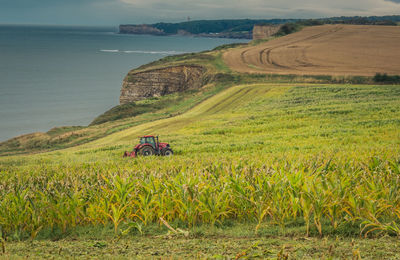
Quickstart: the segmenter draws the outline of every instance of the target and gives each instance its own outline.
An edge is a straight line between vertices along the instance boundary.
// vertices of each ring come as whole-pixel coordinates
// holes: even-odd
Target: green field
[[[48,153],[0,157],[0,229],[6,259],[10,256],[49,257],[81,256],[130,257],[134,251],[137,257],[222,257],[253,256],[279,258],[314,258],[326,256],[333,258],[365,257],[369,258],[400,257],[397,238],[400,234],[400,91],[399,85],[362,85],[289,83],[236,85],[221,91],[184,113],[175,116],[147,121],[82,145]],[[169,142],[176,153],[172,158],[157,157],[130,159],[123,159],[122,154],[138,142],[138,136],[145,134],[159,135],[161,141]],[[143,115],[151,118],[153,113]]]

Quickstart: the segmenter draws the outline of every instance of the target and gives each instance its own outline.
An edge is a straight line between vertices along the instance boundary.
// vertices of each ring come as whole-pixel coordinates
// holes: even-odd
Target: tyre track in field
[[[240,107],[250,99],[256,95],[253,95],[259,91],[259,87],[248,86],[240,89],[232,94],[228,95],[221,100],[219,100],[214,104],[210,107],[202,111],[198,114],[192,116],[184,117],[180,118],[178,117],[173,120],[166,122],[161,123],[155,126],[152,126],[144,130],[150,134],[151,132],[160,131],[160,129],[168,129],[168,130],[181,128],[189,124],[205,118],[218,114],[235,110]],[[187,114],[190,115],[190,110]]]
[[[124,143],[136,141],[137,137],[146,134],[165,134],[172,131],[176,131],[186,126],[199,121],[206,120],[210,117],[221,114],[235,112],[239,108],[255,98],[267,93],[273,88],[269,85],[240,85],[228,89],[204,101],[186,113],[171,118],[163,119],[130,128],[103,138],[82,146],[87,148],[108,145],[114,145],[120,143]]]
[[[397,44],[400,40],[400,32],[399,27],[393,26],[334,25],[307,27],[299,32],[262,43],[258,45],[227,50],[223,55],[224,61],[232,70],[247,73],[290,74],[302,75],[363,76],[372,76],[379,72],[396,75],[400,74],[400,49]]]
[[[269,48],[264,49],[260,51],[260,64],[264,65],[270,65],[274,66],[278,68],[291,69],[297,69],[293,67],[287,66],[282,65],[272,59],[272,52],[277,49],[293,46],[291,45],[296,44],[302,43],[324,37],[325,36],[333,34],[343,29],[343,27],[338,27],[338,28],[317,34],[306,38],[290,42],[275,47]],[[304,48],[303,51],[303,57],[306,57],[306,53]],[[304,63],[300,59],[299,63]]]

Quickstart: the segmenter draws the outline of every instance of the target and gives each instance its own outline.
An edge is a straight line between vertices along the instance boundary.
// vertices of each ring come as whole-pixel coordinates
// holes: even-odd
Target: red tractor
[[[140,143],[135,146],[132,152],[128,152],[126,151],[123,156],[124,157],[130,157],[147,156],[156,155],[169,156],[173,155],[173,152],[168,143],[160,143],[157,135],[156,137],[154,136],[148,135],[140,138]]]

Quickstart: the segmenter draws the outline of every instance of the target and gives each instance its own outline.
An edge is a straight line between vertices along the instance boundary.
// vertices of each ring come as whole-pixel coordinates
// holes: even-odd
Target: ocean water
[[[244,42],[241,40],[173,36],[169,37],[164,37],[141,35],[119,35],[116,28],[82,27],[24,26],[10,26],[2,25],[0,29],[0,142],[15,136],[38,131],[45,132],[56,126],[87,125],[97,116],[119,103],[119,97],[122,80],[129,70],[147,63],[169,55],[206,50],[211,49],[219,45],[236,42]]]

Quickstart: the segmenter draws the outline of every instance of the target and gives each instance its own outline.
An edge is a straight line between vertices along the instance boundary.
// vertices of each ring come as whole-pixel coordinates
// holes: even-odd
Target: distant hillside
[[[262,19],[258,20],[242,19],[240,20],[206,20],[192,21],[177,23],[159,23],[148,25],[120,25],[120,33],[125,34],[142,34],[165,35],[187,34],[211,37],[234,38],[243,38],[252,39],[252,30],[255,24],[281,24],[298,21],[298,19],[268,19],[270,20]]]
[[[310,21],[309,19],[236,19],[232,20],[206,20],[190,21],[178,23],[164,23],[148,24],[134,25],[130,24],[120,25],[119,30],[120,34],[140,34],[163,35],[192,35],[212,37],[233,38],[239,38],[252,39],[252,32],[254,25],[265,24],[275,25],[280,24],[292,23]],[[372,25],[397,25],[400,21],[400,15],[395,15],[393,16],[379,16],[361,17],[357,16],[351,17],[337,17],[316,19],[310,20],[314,23],[323,24],[349,24]]]
[[[335,17],[323,19],[316,19],[326,24],[344,24],[365,25],[397,25],[400,21],[400,15],[394,15],[390,16],[378,16],[362,17],[358,16],[350,17]]]

